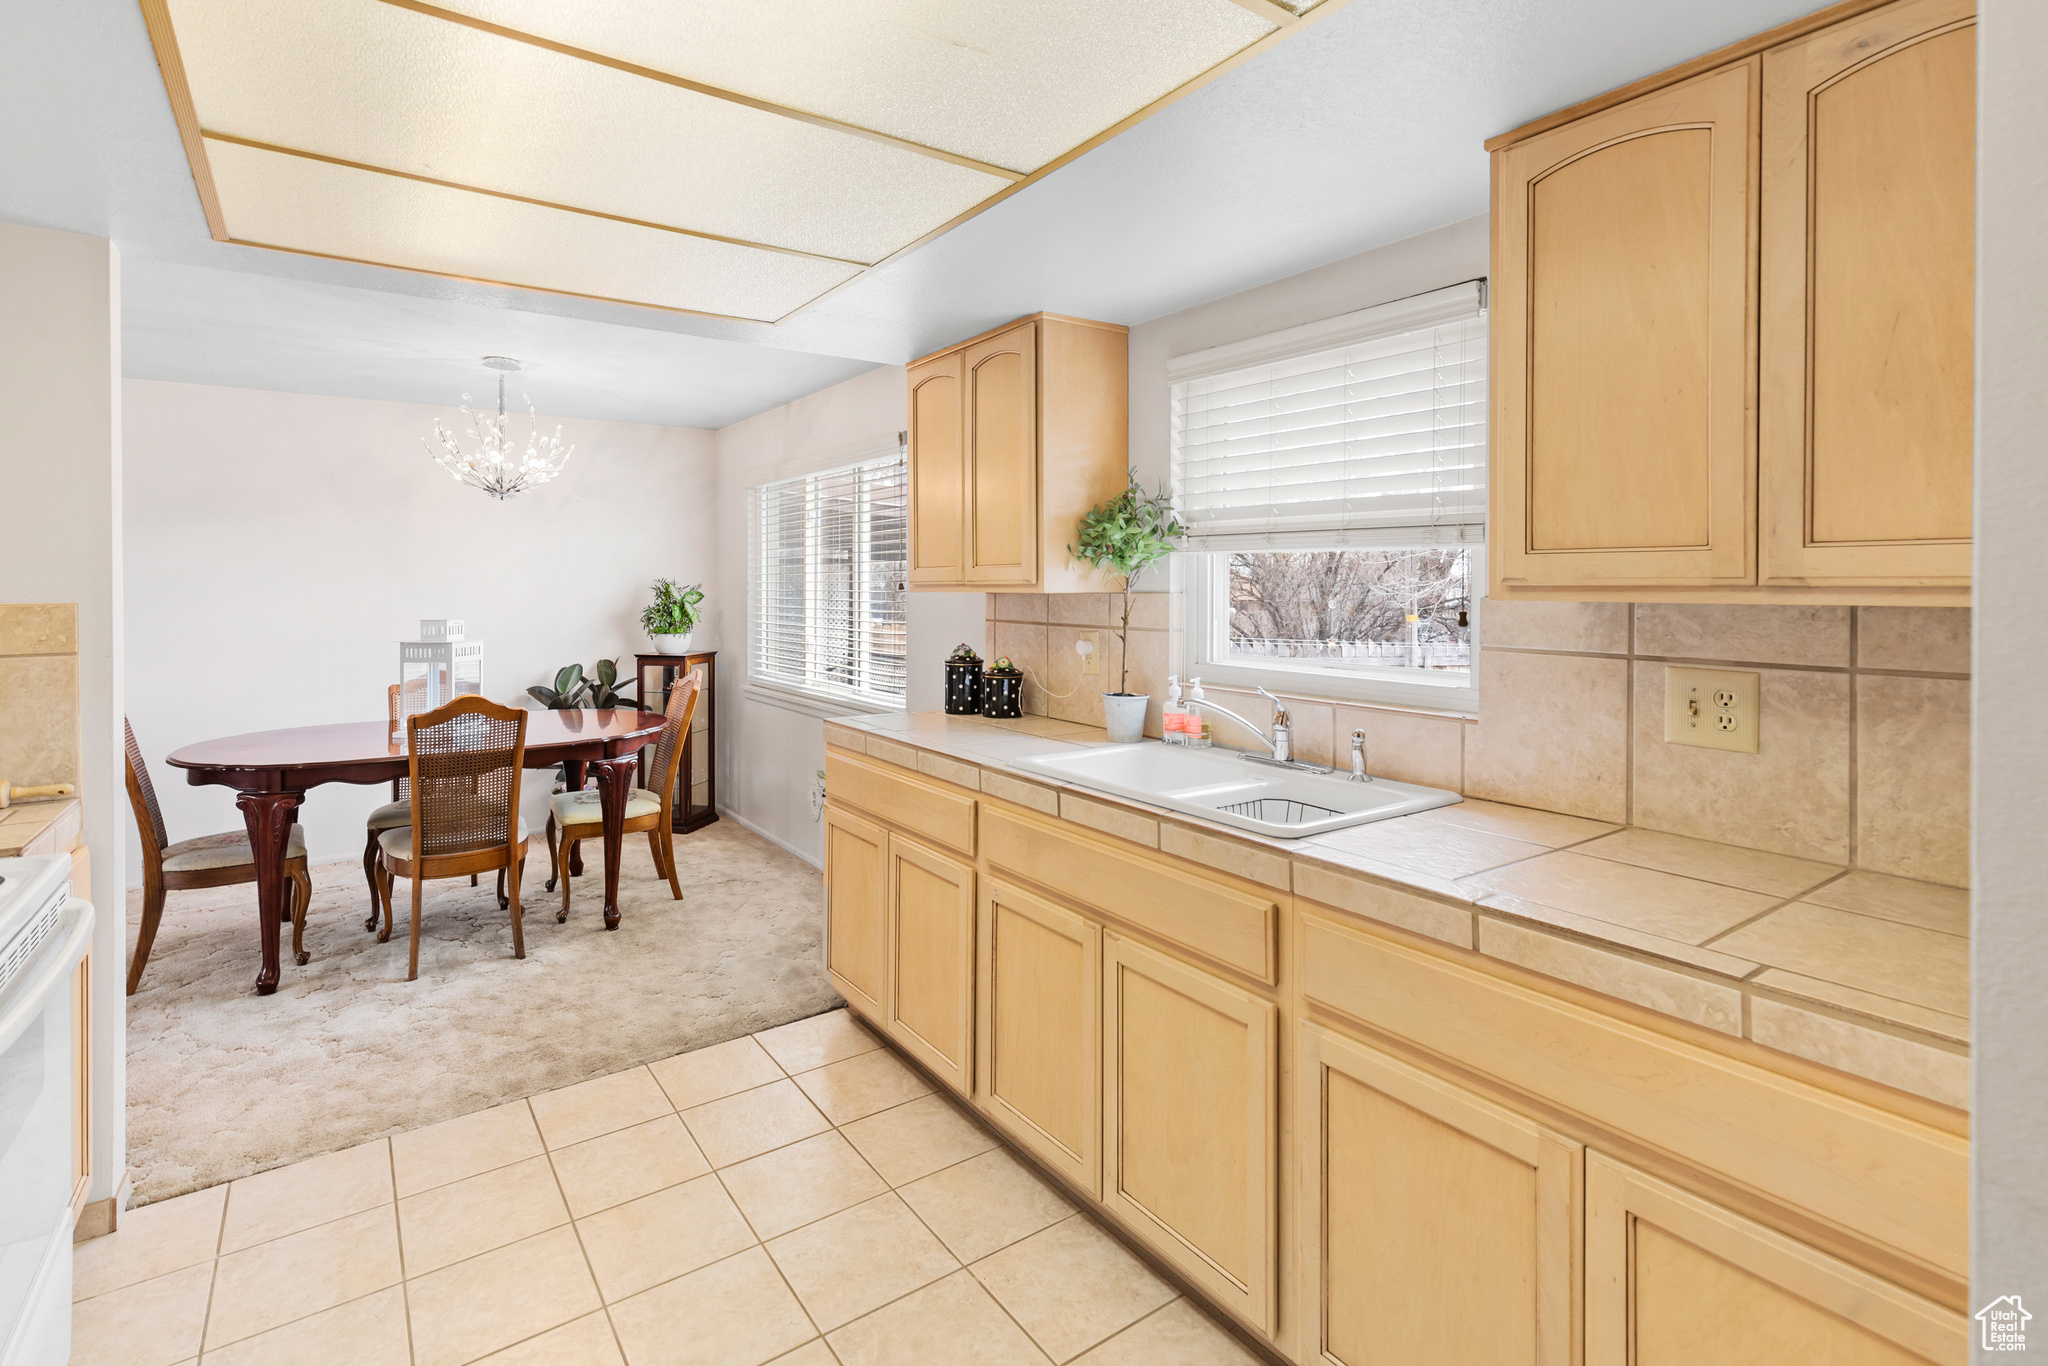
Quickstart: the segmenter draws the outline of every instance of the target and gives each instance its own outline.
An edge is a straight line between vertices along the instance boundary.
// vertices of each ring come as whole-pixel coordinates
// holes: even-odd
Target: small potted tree
[[[665,655],[681,655],[687,653],[691,634],[701,615],[699,608],[704,596],[700,585],[681,586],[672,579],[662,578],[653,583],[653,600],[641,615],[641,624],[653,642],[658,653]]]
[[[1070,555],[1121,579],[1122,612],[1117,631],[1120,660],[1119,689],[1103,695],[1105,725],[1112,743],[1133,743],[1142,739],[1149,695],[1128,692],[1128,636],[1133,578],[1172,553],[1184,531],[1174,515],[1166,492],[1148,496],[1132,471],[1126,488],[1117,498],[1091,508],[1078,525],[1077,544],[1067,547]]]

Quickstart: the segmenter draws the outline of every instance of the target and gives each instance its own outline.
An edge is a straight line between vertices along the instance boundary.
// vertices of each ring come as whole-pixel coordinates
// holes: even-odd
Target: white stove
[[[94,917],[93,907],[70,896],[70,857],[0,858],[0,1366],[63,1366],[70,1354],[70,1327],[74,1085],[72,993],[76,969],[89,943]]]

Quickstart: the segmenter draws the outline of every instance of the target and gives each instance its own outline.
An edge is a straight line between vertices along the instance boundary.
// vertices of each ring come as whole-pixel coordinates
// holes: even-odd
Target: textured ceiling
[[[113,237],[124,259],[124,361],[128,374],[214,384],[452,402],[484,353],[512,354],[535,364],[531,391],[546,412],[718,426],[879,364],[898,362],[1041,308],[1133,324],[1486,211],[1485,136],[1811,10],[1800,0],[1358,0],[926,245],[868,273],[779,326],[706,318],[233,246],[211,240],[135,0],[0,1],[0,219]]]

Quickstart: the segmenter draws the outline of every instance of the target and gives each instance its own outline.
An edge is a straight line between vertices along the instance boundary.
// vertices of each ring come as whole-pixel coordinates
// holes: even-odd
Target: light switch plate
[[[1666,666],[1665,738],[1667,742],[1739,752],[1758,753],[1759,744],[1758,706],[1760,675],[1754,672]]]

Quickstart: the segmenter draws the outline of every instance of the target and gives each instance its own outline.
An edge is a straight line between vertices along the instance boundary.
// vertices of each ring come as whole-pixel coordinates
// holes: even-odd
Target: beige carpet
[[[554,922],[560,898],[543,892],[545,848],[527,865],[524,961],[512,958],[509,921],[488,885],[472,890],[464,879],[428,884],[419,979],[406,982],[408,902],[401,888],[398,927],[385,945],[363,929],[368,895],[359,864],[317,865],[306,937],[309,965],[291,963],[288,925],[280,988],[266,999],[252,992],[258,957],[253,889],[171,892],[144,982],[128,1006],[128,1140],[138,1203],[146,1203],[809,1016],[841,1004],[822,969],[821,878],[814,869],[728,820],[676,839],[682,902],[657,880],[644,838],[629,837],[621,866],[621,928],[602,930],[602,853],[590,842],[567,924]],[[129,944],[134,942],[140,899],[129,898]]]

